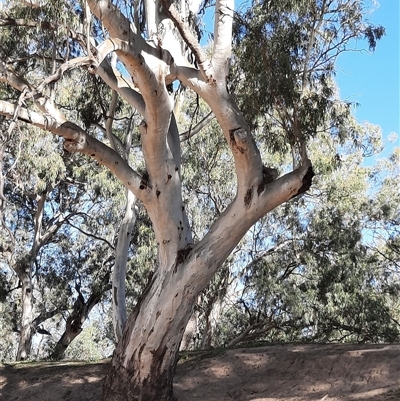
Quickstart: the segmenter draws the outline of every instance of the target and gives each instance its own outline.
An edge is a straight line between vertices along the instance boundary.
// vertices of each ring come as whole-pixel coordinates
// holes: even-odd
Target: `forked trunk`
[[[82,328],[78,328],[72,325],[67,323],[66,328],[63,334],[57,344],[52,354],[51,355],[51,359],[54,359],[59,360],[63,358],[65,353],[65,352],[72,341],[82,332]]]
[[[79,295],[75,302],[73,310],[70,316],[67,318],[65,331],[58,342],[51,356],[52,359],[58,360],[63,358],[66,350],[72,341],[82,332],[84,323],[87,319],[94,306],[98,304],[104,291],[106,290],[109,277],[106,273],[100,285],[95,286],[92,293],[86,302],[80,290],[80,287],[76,286],[76,290],[78,291]]]

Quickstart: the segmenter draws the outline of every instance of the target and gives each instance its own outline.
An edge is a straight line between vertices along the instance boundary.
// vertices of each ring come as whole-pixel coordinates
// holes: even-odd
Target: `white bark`
[[[44,192],[42,195],[37,197],[37,207],[34,219],[34,235],[33,242],[28,259],[19,263],[14,269],[21,283],[22,299],[22,312],[20,330],[20,336],[17,354],[17,360],[26,360],[30,355],[33,332],[33,291],[32,272],[37,254],[41,246],[41,235],[45,200],[48,192]]]
[[[212,61],[213,67],[213,75],[216,80],[225,82],[229,67],[229,62],[231,55],[232,33],[233,14],[234,6],[234,0],[216,0],[216,13],[214,21],[214,45]]]
[[[20,1],[15,1],[15,3],[20,3],[25,6],[33,8],[37,8],[44,7],[47,3],[47,1],[45,0],[18,0]]]
[[[126,210],[119,231],[118,241],[116,249],[116,254],[115,263],[113,268],[112,283],[113,324],[115,335],[117,340],[121,339],[127,316],[125,288],[126,274],[126,267],[130,242],[135,224],[136,220],[135,206],[136,202],[136,198],[131,191],[127,191]]]
[[[64,146],[70,153],[79,152],[91,157],[109,168],[111,172],[121,180],[125,186],[131,190],[139,199],[144,200],[147,194],[140,189],[142,179],[140,175],[130,168],[121,156],[101,142],[89,135],[74,123],[68,121],[61,124],[53,118],[22,108],[18,109],[16,106],[5,101],[0,101],[0,114],[13,118],[15,114],[19,120],[30,124],[64,138],[65,142]]]

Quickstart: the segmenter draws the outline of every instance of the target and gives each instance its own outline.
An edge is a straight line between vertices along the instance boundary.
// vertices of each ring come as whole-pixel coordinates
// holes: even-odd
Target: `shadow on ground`
[[[203,353],[199,352],[186,354],[178,365],[175,381],[175,392],[179,401],[334,401],[342,400],[383,401],[400,401],[400,345],[349,345],[288,345],[228,350],[220,352]],[[99,363],[65,362],[20,363],[0,365],[0,399],[6,401],[52,401],[58,400],[81,401],[97,401],[101,399],[102,380],[107,370],[108,360]]]

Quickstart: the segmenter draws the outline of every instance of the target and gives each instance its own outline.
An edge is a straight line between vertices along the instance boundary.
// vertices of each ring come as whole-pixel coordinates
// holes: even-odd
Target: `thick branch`
[[[198,71],[189,68],[181,67],[177,67],[177,77],[182,81],[184,85],[192,89],[202,97],[207,103],[217,119],[223,131],[226,141],[232,152],[234,158],[236,171],[238,179],[238,191],[242,197],[251,187],[260,185],[263,179],[263,166],[260,154],[247,123],[232,97],[228,92],[226,88],[226,76],[221,73],[219,79],[212,82],[206,83],[202,80]]]
[[[47,243],[50,239],[59,229],[63,224],[65,222],[66,218],[64,218],[62,213],[60,213],[53,221],[51,225],[46,229],[42,235],[41,239],[41,243],[43,244]]]
[[[70,152],[79,152],[91,157],[96,160],[101,164],[109,168],[111,172],[121,180],[124,185],[128,188],[142,201],[147,198],[147,192],[141,189],[141,176],[134,171],[129,166],[123,159],[123,158],[110,148],[88,134],[75,124],[68,121],[61,124],[54,119],[50,118],[29,110],[21,108],[16,115],[18,119],[50,132],[65,139],[64,148]],[[0,114],[12,118],[16,112],[16,106],[4,101],[0,101]]]
[[[55,310],[43,312],[34,319],[32,323],[32,327],[35,329],[37,327],[42,323],[48,319],[49,319],[61,312],[61,310],[59,309],[53,309]]]
[[[36,21],[24,19],[16,19],[9,17],[5,18],[0,18],[0,26],[20,26],[36,28],[39,24],[41,29],[50,30],[55,30],[57,29],[57,25],[51,22],[47,21]]]
[[[229,60],[231,56],[232,36],[233,13],[234,7],[234,0],[217,0],[216,5],[216,12],[214,28],[214,47],[212,61],[214,69],[214,76],[218,79],[224,79],[228,72]]]
[[[146,167],[153,181],[165,180],[167,174],[165,162],[168,158],[167,138],[173,106],[165,85],[165,78],[167,72],[165,63],[161,51],[161,59],[152,57],[143,57],[144,51],[136,48],[130,42],[118,39],[107,39],[98,47],[97,62],[99,63],[111,52],[116,51],[119,55],[125,59],[124,63],[130,65],[132,74],[140,90],[146,105],[145,112],[145,121],[142,126],[142,141],[143,151],[146,162]],[[168,56],[166,62],[172,64],[172,58]],[[96,72],[96,67],[93,65],[90,72]],[[153,54],[155,49],[149,47]]]
[[[115,69],[111,66],[107,59],[104,59],[96,69],[96,74],[112,89],[117,92],[134,108],[143,116],[145,111],[145,106],[143,98],[141,94],[140,94],[134,89],[132,84],[127,80]]]
[[[285,202],[307,190],[311,184],[312,173],[311,164],[307,163],[300,168],[279,178],[250,194],[247,199],[241,199],[238,195],[218,219],[214,222],[209,231],[204,237],[193,249],[187,257],[187,265],[184,274],[188,282],[197,282],[193,294],[200,293],[209,282],[217,270],[248,230],[258,219]]]
[[[28,7],[35,8],[39,8],[44,6],[47,4],[47,0],[21,0],[21,3],[26,6]]]
[[[114,135],[112,131],[113,120],[114,120],[117,103],[118,99],[118,95],[116,91],[112,91],[112,97],[106,117],[106,134],[111,146],[114,150],[120,154],[122,154],[122,149],[118,150],[117,139]]]
[[[34,236],[31,251],[31,264],[34,261],[43,243],[42,240],[42,235],[41,235],[43,220],[44,207],[47,195],[47,190],[42,195],[38,197],[37,202],[37,206],[36,211],[34,217]]]
[[[188,46],[193,54],[202,73],[204,78],[208,81],[211,77],[212,72],[211,69],[211,64],[204,54],[198,41],[192,33],[189,28],[182,19],[179,13],[175,7],[170,0],[162,0],[162,3],[166,10],[170,18],[173,22],[175,26],[178,30],[182,38]]]
[[[141,92],[146,104],[147,108],[150,108],[150,112],[154,112],[158,110],[161,102],[170,100],[165,86],[165,77],[169,72],[169,68],[173,63],[172,56],[166,51],[160,48],[158,50],[150,46],[139,37],[137,39],[123,40],[116,38],[109,38],[96,48],[98,53],[95,58],[99,66],[108,54],[115,51],[120,56]],[[97,65],[92,64],[89,72],[96,73]]]
[[[65,117],[62,114],[46,96],[39,92],[32,86],[23,78],[18,76],[13,72],[5,67],[5,66],[0,60],[0,82],[3,82],[11,86],[22,93],[25,93],[24,98],[33,98],[38,108],[48,114],[53,118],[57,120],[60,124],[66,121]]]
[[[256,144],[247,124],[242,114],[237,107],[233,99],[226,90],[224,83],[218,83],[217,87],[204,94],[204,98],[214,113],[224,133],[225,139],[233,154],[238,183],[238,193],[241,198],[245,193],[255,186],[260,185],[263,180],[263,166],[260,154]]]
[[[48,77],[41,83],[37,89],[37,92],[41,93],[46,85],[57,81],[61,79],[64,73],[73,69],[83,66],[87,66],[91,64],[91,59],[87,57],[79,57],[68,61],[64,63],[58,68],[54,74]]]

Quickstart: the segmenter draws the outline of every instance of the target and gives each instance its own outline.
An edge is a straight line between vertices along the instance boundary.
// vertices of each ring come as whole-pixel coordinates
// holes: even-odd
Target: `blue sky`
[[[400,94],[399,71],[400,58],[399,25],[400,17],[399,0],[379,0],[378,9],[369,16],[369,21],[376,25],[383,25],[386,29],[386,35],[378,43],[374,53],[364,52],[349,52],[341,55],[338,60],[336,78],[340,91],[340,98],[361,104],[353,111],[359,122],[366,121],[378,125],[382,128],[384,138],[387,138],[393,132],[400,134],[399,100]],[[390,144],[389,148],[400,145],[400,136],[395,143]],[[357,44],[359,49],[368,47],[365,42]]]
[[[399,103],[400,93],[400,84],[399,80],[400,70],[400,42],[399,38],[400,0],[368,0],[364,2],[366,7],[375,9],[368,17],[368,21],[375,25],[383,25],[386,30],[386,35],[378,42],[375,52],[368,52],[368,41],[359,41],[354,44],[359,51],[350,51],[340,55],[337,62],[336,81],[338,85],[341,99],[351,101],[360,105],[352,111],[360,123],[367,122],[380,126],[387,146],[382,153],[387,156],[395,146],[400,146],[400,107]],[[206,14],[206,25],[212,28],[213,9]],[[386,143],[390,133],[397,133],[397,140],[393,143]],[[248,0],[235,0],[236,10]]]

